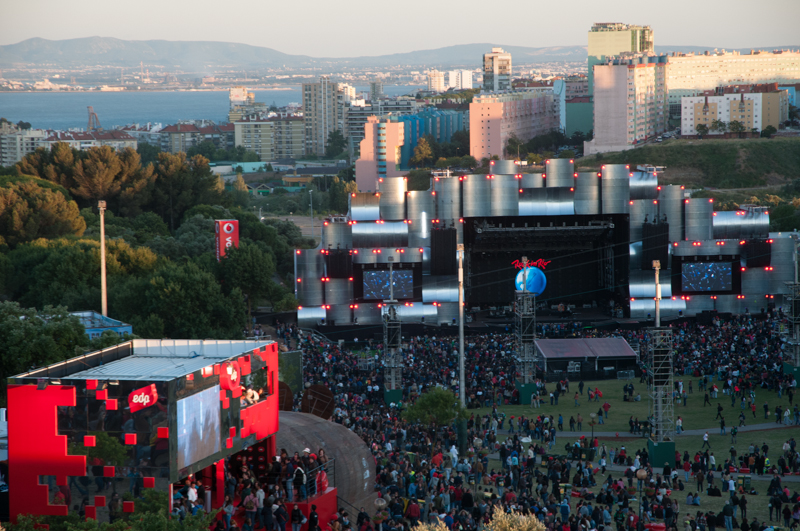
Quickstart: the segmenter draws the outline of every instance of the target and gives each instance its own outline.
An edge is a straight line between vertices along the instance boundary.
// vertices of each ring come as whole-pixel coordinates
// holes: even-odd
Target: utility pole
[[[104,317],[108,315],[107,308],[107,291],[106,268],[106,248],[105,241],[104,218],[104,213],[107,205],[106,201],[102,200],[98,202],[98,206],[100,218],[100,238],[101,242],[100,251],[101,281],[101,312]]]
[[[312,240],[315,236],[314,231],[313,200],[313,189],[309,189],[310,205],[311,222],[311,226]]]
[[[463,267],[464,244],[457,244],[458,262],[459,260],[458,271],[458,289],[459,321],[459,399],[462,407],[466,407],[465,396],[465,364],[464,341],[464,290]]]

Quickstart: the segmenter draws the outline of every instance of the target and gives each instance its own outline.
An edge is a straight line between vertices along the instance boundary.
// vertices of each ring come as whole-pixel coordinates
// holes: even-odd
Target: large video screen
[[[363,275],[364,299],[379,300],[389,299],[390,295],[390,272],[384,270],[380,271],[365,271]],[[393,294],[395,299],[408,299],[413,298],[413,271],[409,270],[394,270],[392,279],[394,286],[394,292]]]
[[[177,402],[178,450],[178,469],[182,469],[216,453],[221,450],[221,430],[220,385],[208,389],[180,400]]]
[[[683,292],[724,292],[733,290],[733,270],[731,262],[683,262],[681,272],[681,287]]]

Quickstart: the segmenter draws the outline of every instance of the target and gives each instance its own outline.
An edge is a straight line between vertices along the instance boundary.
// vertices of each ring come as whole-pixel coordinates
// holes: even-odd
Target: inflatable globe
[[[527,272],[527,283],[524,290],[539,296],[545,289],[547,281],[544,272],[540,269],[536,267],[529,267],[526,269],[520,270],[517,275],[515,281],[515,289],[518,291],[523,291],[523,285],[525,281],[526,270]]]

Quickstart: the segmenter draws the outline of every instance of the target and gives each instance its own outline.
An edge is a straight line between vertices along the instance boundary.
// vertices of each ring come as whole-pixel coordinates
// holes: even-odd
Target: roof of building
[[[166,127],[161,130],[162,133],[196,133],[200,132],[198,128],[193,124],[176,124],[174,125],[170,125]]]
[[[246,353],[274,342],[272,341],[253,341],[241,340],[237,341],[195,340],[156,340],[132,339],[133,354],[118,360],[72,374],[65,377],[70,379],[129,380],[167,381],[187,375],[203,368]]]
[[[43,140],[47,142],[70,141],[110,141],[114,140],[125,141],[133,141],[136,139],[126,132],[121,130],[77,132],[65,131],[56,131]]]
[[[77,312],[70,312],[70,314],[79,318],[84,327],[88,329],[113,328],[130,325],[121,321],[110,318],[95,311],[79,311]]]
[[[543,339],[535,341],[537,348],[545,358],[551,359],[562,358],[587,358],[591,359],[598,358],[622,358],[635,357],[636,354],[627,342],[621,338],[593,338],[577,339]]]

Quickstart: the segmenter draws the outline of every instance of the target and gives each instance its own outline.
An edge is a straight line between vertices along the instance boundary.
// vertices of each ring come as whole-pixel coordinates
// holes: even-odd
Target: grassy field
[[[770,414],[770,420],[765,420],[762,405],[767,400],[771,413],[778,404],[785,408],[790,405],[785,394],[780,400],[775,393],[759,389],[756,393],[757,412],[754,420],[751,411],[746,411],[746,425],[766,428],[750,431],[740,431],[735,444],[731,442],[730,428],[738,424],[739,406],[730,407],[730,398],[720,392],[717,399],[710,398],[712,405],[703,407],[703,394],[697,390],[697,380],[692,381],[695,392],[688,397],[687,406],[675,406],[675,416],[682,416],[684,430],[708,430],[711,449],[719,466],[730,456],[730,447],[734,446],[739,456],[746,453],[750,444],[761,446],[765,443],[770,447],[769,455],[775,461],[785,441],[799,433],[797,426],[789,426],[776,429],[766,429],[775,426],[774,415]],[[544,414],[553,415],[557,421],[559,413],[564,417],[564,431],[558,433],[557,443],[553,453],[562,454],[565,444],[574,442],[577,438],[577,433],[571,436],[569,429],[569,418],[580,413],[584,417],[583,433],[591,432],[589,413],[596,412],[606,400],[611,406],[608,417],[603,425],[598,424],[594,428],[596,433],[613,432],[613,436],[598,436],[599,441],[609,448],[619,448],[623,445],[629,451],[647,447],[646,439],[629,433],[628,417],[633,416],[644,420],[648,415],[649,402],[645,386],[633,380],[636,391],[642,393],[642,402],[623,402],[622,389],[624,382],[616,380],[586,382],[585,390],[599,388],[604,396],[600,402],[589,402],[585,395],[579,400],[580,406],[574,406],[574,394],[577,389],[577,382],[570,382],[571,392],[560,398],[558,406],[547,404],[538,409],[532,409],[528,406],[498,406],[498,411],[505,414],[506,418]],[[676,437],[676,449],[682,453],[687,450],[691,456],[702,448],[702,434],[691,435],[685,434]],[[719,421],[715,420],[718,402],[723,405],[726,422],[726,435],[720,435]],[[498,433],[498,439],[503,440],[508,436],[507,423],[504,431]],[[490,412],[490,408],[474,410],[482,415]],[[688,387],[688,379],[684,379],[684,384]],[[661,467],[664,463],[657,463],[656,468]]]
[[[700,140],[671,140],[626,151],[584,157],[576,161],[577,167],[594,169],[603,164],[649,164],[666,166],[669,170],[694,169],[700,172],[703,177],[701,185],[725,188],[755,187],[800,178],[800,138],[790,138],[727,140],[706,139]]]

